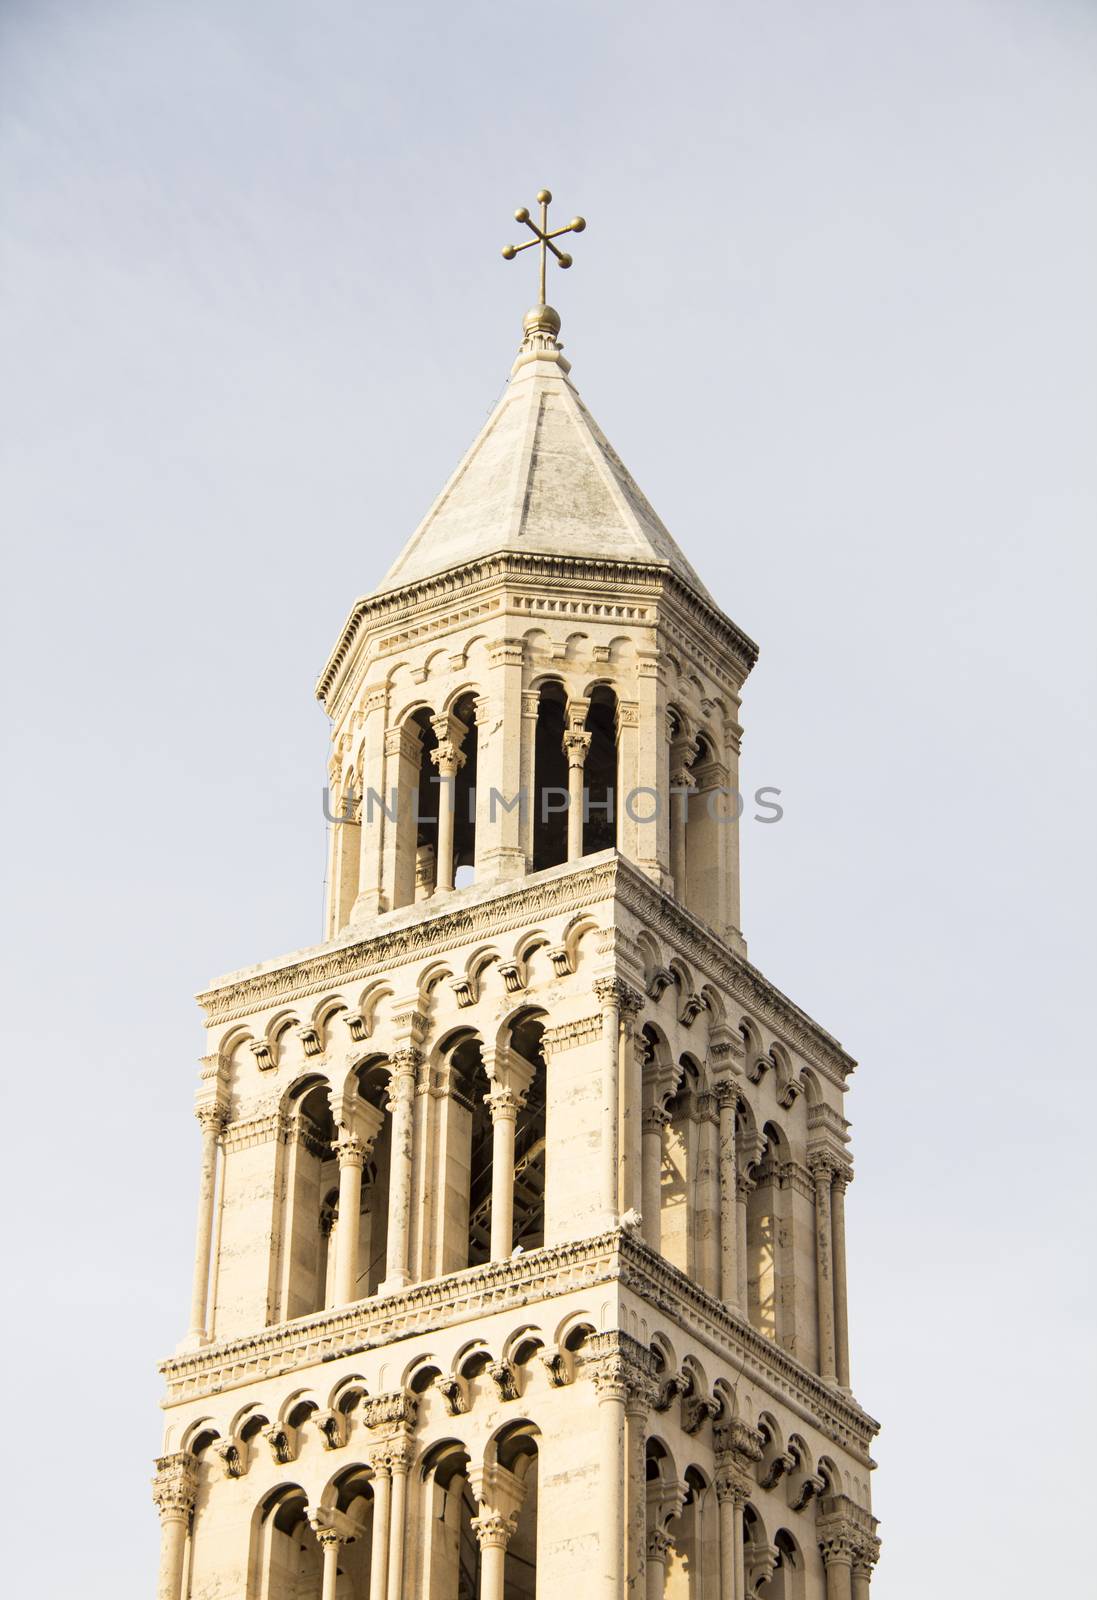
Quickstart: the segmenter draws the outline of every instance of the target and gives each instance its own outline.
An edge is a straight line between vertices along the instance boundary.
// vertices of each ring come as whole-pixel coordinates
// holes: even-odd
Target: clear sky
[[[753,959],[860,1059],[850,1099],[857,1177],[849,1198],[854,1388],[883,1423],[875,1499],[885,1545],[875,1600],[1029,1599],[1052,1583],[1076,1586],[1092,1517],[1094,769],[1091,727],[1097,394],[1097,10],[1080,0],[425,4],[268,0],[7,0],[0,13],[5,769],[7,865],[5,1243],[7,1375],[5,1580],[11,1593],[88,1599],[151,1594],[159,1536],[147,1484],[159,1440],[157,1371],[185,1328],[199,1159],[191,1104],[202,1037],[192,993],[215,975],[320,938],[326,725],[312,686],[351,602],[385,571],[501,391],[533,287],[530,261],[502,262],[512,211],[545,184],[590,223],[553,294],[583,396],[721,604],[763,647],[744,702],[746,781],[783,789],[785,820],[745,829],[745,925]]]

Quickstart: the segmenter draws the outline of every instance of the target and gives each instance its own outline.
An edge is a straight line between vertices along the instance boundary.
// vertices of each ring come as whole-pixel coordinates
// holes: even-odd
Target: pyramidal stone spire
[[[559,341],[560,317],[553,307],[541,304],[526,313],[523,338],[506,391],[432,507],[377,589],[381,593],[490,555],[511,552],[629,561],[666,566],[711,605],[711,596],[578,395]]]

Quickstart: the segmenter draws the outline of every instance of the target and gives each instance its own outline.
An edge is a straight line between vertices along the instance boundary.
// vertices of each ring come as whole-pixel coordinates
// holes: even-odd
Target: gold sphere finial
[[[552,197],[551,192],[546,189],[542,189],[536,196],[538,203],[546,205],[551,203]]]

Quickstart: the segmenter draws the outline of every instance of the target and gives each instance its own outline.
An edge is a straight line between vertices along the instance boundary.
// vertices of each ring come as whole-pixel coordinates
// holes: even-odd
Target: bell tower
[[[199,997],[209,1034],[196,1103],[203,1151],[190,1329],[164,1371],[165,1439],[153,1486],[163,1528],[159,1600],[547,1600],[560,1594],[704,1600],[866,1600],[878,1544],[868,1491],[875,1423],[852,1398],[847,1334],[844,1199],[852,1172],[844,1099],[852,1058],[749,962],[740,925],[738,805],[741,692],[758,652],[711,596],[579,398],[544,289],[545,262],[571,265],[548,221],[545,190],[538,223],[518,211],[542,257],[541,282],[503,398],[380,585],[354,604],[316,687],[331,722],[328,901],[323,942],[224,976]]]

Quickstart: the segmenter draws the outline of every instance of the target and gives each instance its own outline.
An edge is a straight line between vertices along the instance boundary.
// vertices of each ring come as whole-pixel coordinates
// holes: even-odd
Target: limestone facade
[[[196,1103],[201,1139],[198,1225],[189,1333],[164,1370],[166,1430],[153,1488],[163,1527],[159,1600],[522,1600],[567,1594],[705,1600],[865,1600],[878,1547],[868,1488],[875,1423],[851,1396],[843,1199],[852,1173],[844,1099],[852,1058],[749,963],[740,924],[737,807],[740,693],[757,650],[714,603],[576,396],[551,323],[532,314],[507,394],[379,591],[355,604],[317,690],[333,722],[329,890],[325,942],[225,977],[200,996],[209,1036]]]

